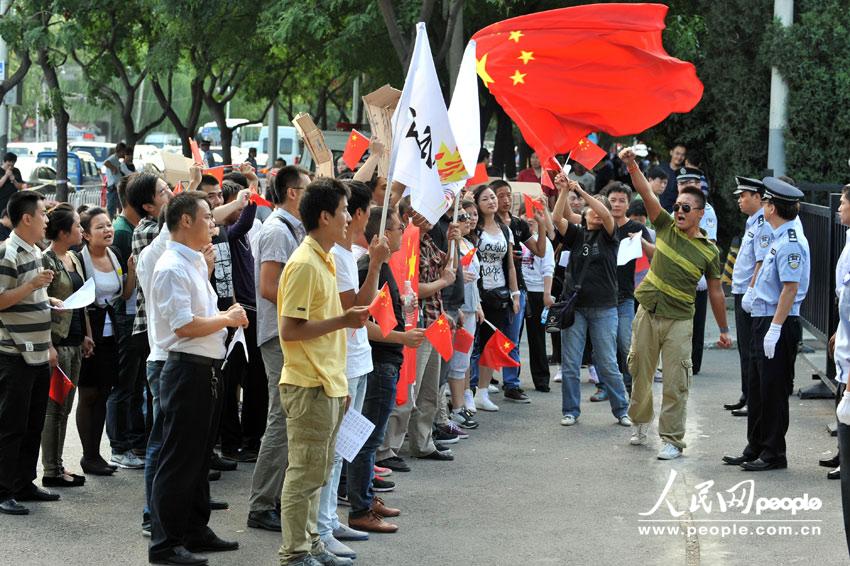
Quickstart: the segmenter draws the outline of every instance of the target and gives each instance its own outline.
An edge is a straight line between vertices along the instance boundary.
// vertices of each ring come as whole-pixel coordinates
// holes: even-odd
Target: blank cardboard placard
[[[293,120],[293,124],[310,152],[316,164],[316,172],[318,176],[329,177],[333,177],[333,155],[326,145],[322,132],[316,125],[308,113],[299,113]]]
[[[362,97],[372,135],[381,141],[386,149],[378,165],[378,175],[386,178],[389,172],[390,152],[392,145],[392,117],[402,92],[388,85],[384,85],[378,89]]]
[[[180,181],[188,181],[190,177],[189,167],[194,163],[192,159],[185,157],[181,154],[164,151],[160,152],[164,168],[163,174],[166,181],[172,186]]]

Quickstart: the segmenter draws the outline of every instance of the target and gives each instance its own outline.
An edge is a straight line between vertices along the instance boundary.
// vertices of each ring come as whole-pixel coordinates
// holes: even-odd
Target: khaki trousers
[[[322,387],[307,388],[284,384],[280,388],[280,398],[286,417],[288,448],[288,461],[281,498],[281,518],[283,543],[279,551],[281,566],[295,561],[307,554],[320,554],[324,548],[318,533],[317,522],[321,489],[328,479],[332,466],[336,438],[345,408],[345,397],[327,397]]]
[[[659,316],[647,311],[641,306],[638,310],[632,326],[632,339],[628,362],[629,370],[633,378],[632,391],[628,414],[635,424],[651,423],[654,415],[652,391],[653,377],[661,355],[663,370],[663,395],[658,427],[661,439],[683,450],[686,446],[684,441],[687,399],[692,380],[692,366],[691,357],[693,320],[676,320]]]

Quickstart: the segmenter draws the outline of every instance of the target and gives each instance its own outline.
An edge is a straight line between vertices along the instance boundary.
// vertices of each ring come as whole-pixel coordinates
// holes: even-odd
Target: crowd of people
[[[654,418],[652,383],[663,380],[657,458],[667,461],[683,455],[688,392],[700,364],[707,305],[711,304],[723,347],[731,347],[716,237],[717,219],[708,202],[705,174],[675,145],[668,163],[642,168],[633,149],[623,149],[595,173],[609,178],[601,187],[594,173],[582,168],[553,176],[552,190],[516,208],[511,183],[499,179],[461,191],[456,204],[434,225],[412,207],[403,187],[375,174],[383,148],[374,139],[370,156],[358,169],[335,178],[316,178],[296,166],[283,166],[270,174],[264,195],[272,209],[258,206],[260,181],[250,163],[236,167],[220,181],[193,165],[189,186],[176,192],[158,175],[131,172],[115,180],[116,211],[47,203],[35,190],[11,193],[6,211],[12,231],[0,248],[0,513],[23,515],[30,511],[21,502],[59,500],[57,489],[84,485],[86,475],[112,475],[117,468],[144,468],[146,506],[139,510],[152,564],[206,564],[205,552],[237,550],[238,542],[220,539],[209,526],[210,511],[228,506],[210,497],[210,483],[240,463],[254,463],[247,526],[282,533],[281,565],[350,565],[357,554],[348,544],[399,529],[391,520],[402,512],[381,497],[395,488],[388,475],[410,471],[415,459],[453,461],[453,445],[475,433],[478,412],[497,412],[499,402],[532,403],[519,378],[526,363],[536,392],[551,392],[551,363],[560,365],[553,381],[562,383],[561,426],[575,426],[581,417],[581,367],[599,384],[590,402],[609,402],[615,422],[631,429],[630,445],[645,444]],[[809,248],[796,215],[801,193],[784,179],[738,179],[739,206],[748,218],[732,281],[743,379],[740,401],[726,407],[748,417],[747,448],[723,461],[755,472],[784,467],[789,395],[800,332],[799,309],[808,287]],[[355,458],[346,464],[335,451],[335,439],[347,410],[356,410],[376,426]],[[398,280],[388,263],[411,225],[419,229],[418,281]],[[424,330],[443,322],[476,336],[474,346],[444,359]],[[76,395],[76,426],[84,452],[78,471],[63,459],[65,433]],[[510,362],[498,369],[481,357],[496,332],[508,338]],[[370,315],[370,304],[387,288],[395,325],[387,334]],[[415,349],[415,377],[401,405],[395,400],[406,349]],[[68,311],[61,302],[86,285],[94,286],[94,303]],[[618,263],[620,244],[638,238],[643,257]],[[535,156],[523,180],[546,176]],[[75,386],[63,397],[53,393],[64,377]],[[112,451],[107,460],[100,452],[104,429]],[[528,359],[519,357],[524,329],[528,342]],[[41,451],[43,488],[34,485]],[[346,522],[337,511],[348,505]]]

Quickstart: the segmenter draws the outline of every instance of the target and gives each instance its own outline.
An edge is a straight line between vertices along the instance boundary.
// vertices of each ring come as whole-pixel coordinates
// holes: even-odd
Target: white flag
[[[390,171],[391,180],[400,182],[409,187],[412,208],[434,225],[450,207],[455,197],[463,186],[468,175],[450,127],[447,110],[439,84],[424,22],[417,24],[416,42],[402,93],[393,116],[393,144]]]
[[[480,112],[478,92],[478,79],[476,69],[476,44],[475,40],[470,40],[465,50],[448,111],[449,122],[465,168],[470,177],[474,175],[481,146],[481,137]]]

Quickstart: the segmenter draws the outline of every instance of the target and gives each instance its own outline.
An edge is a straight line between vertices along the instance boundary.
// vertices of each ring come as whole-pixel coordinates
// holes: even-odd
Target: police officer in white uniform
[[[764,186],[760,180],[740,176],[736,176],[737,187],[733,194],[737,196],[739,209],[748,216],[733,271],[731,291],[734,299],[735,309],[736,334],[741,370],[741,394],[737,403],[725,404],[724,408],[731,411],[733,416],[747,416],[747,398],[749,383],[749,375],[751,332],[752,323],[750,314],[742,308],[742,301],[748,291],[752,295],[752,286],[770,242],[772,231],[770,225],[765,222],[761,202]]]
[[[803,193],[789,184],[773,177],[763,178],[765,192],[762,198],[765,221],[773,228],[772,242],[756,278],[751,295],[752,301],[743,302],[742,307],[752,315],[752,336],[748,399],[748,444],[740,457],[723,456],[724,464],[740,465],[746,471],[762,471],[787,467],[785,436],[789,422],[788,396],[792,393],[795,360],[802,332],[799,316],[800,306],[808,291],[810,267],[809,245],[804,235],[795,222]]]

